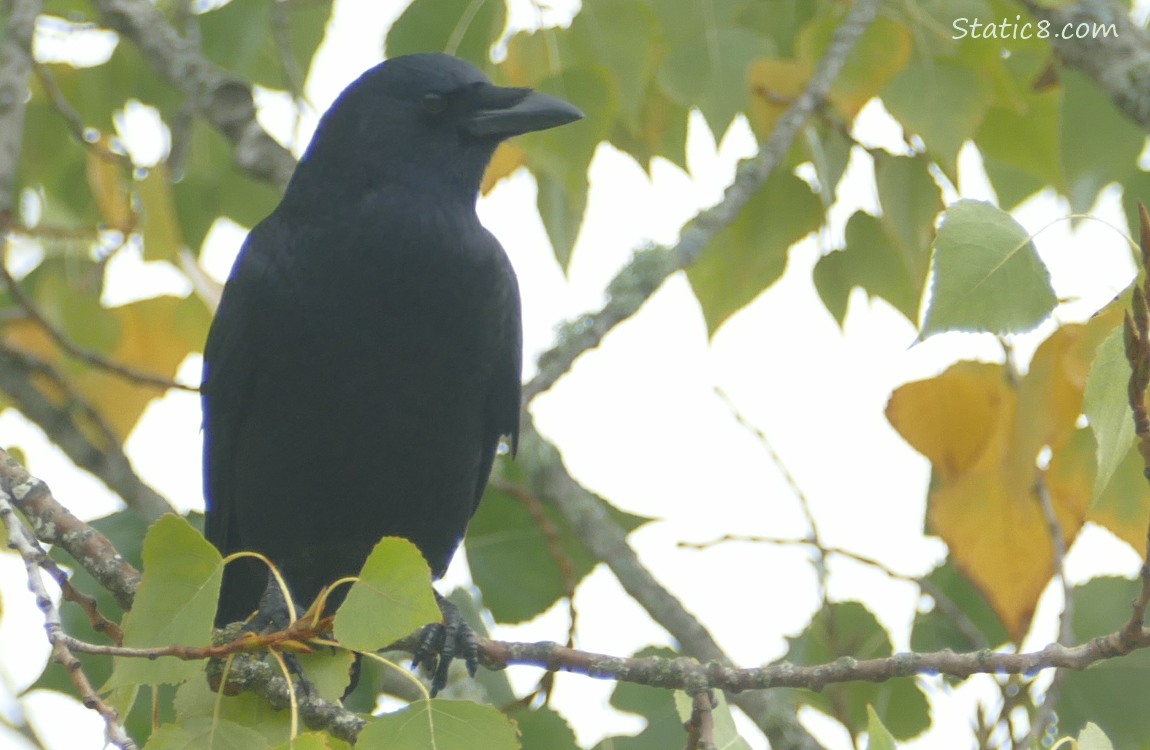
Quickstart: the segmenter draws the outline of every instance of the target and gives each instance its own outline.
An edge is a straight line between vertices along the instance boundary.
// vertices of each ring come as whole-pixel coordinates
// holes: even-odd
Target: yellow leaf
[[[956,565],[984,594],[1014,642],[1020,641],[1026,632],[1038,600],[1053,571],[1053,548],[1037,498],[1027,487],[1005,485],[999,473],[992,471],[976,471],[965,475],[955,482],[937,488],[932,492],[928,513],[928,527],[947,542]]]
[[[1104,527],[1129,544],[1139,556],[1143,555],[1146,547],[1146,530],[1150,522],[1150,488],[1144,475],[1143,460],[1136,445],[1131,447],[1097,502],[1088,512],[1087,519]],[[1093,452],[1094,442],[1091,434],[1090,448],[1091,482],[1093,482],[1094,456]],[[1092,484],[1086,491],[1086,497],[1090,496]]]
[[[88,184],[104,223],[107,227],[129,233],[133,226],[133,215],[125,171],[125,163],[111,155],[109,148],[110,140],[108,136],[102,136],[97,146],[86,149],[86,175]]]
[[[500,180],[510,175],[520,167],[526,165],[526,154],[517,146],[508,142],[503,142],[497,148],[485,172],[481,186],[481,193],[485,195],[490,192]]]
[[[109,361],[150,375],[172,378],[185,357],[202,347],[210,317],[202,302],[194,296],[185,299],[163,296],[139,301],[110,310],[120,326],[120,336],[113,350],[105,355]],[[53,365],[66,378],[70,388],[84,398],[102,417],[117,439],[123,442],[149,402],[163,391],[157,386],[140,384],[101,367],[90,365],[61,352],[51,339],[36,324],[26,321],[16,321],[3,327],[5,339],[22,350],[34,354]],[[41,391],[56,404],[64,406],[69,396],[45,378],[37,378],[34,382]],[[98,445],[103,443],[96,431],[88,429],[88,436]]]
[[[174,260],[183,244],[179,223],[176,213],[169,171],[166,163],[160,163],[150,169],[144,178],[136,182],[136,188],[140,201],[144,256],[146,260]]]
[[[749,121],[758,137],[763,140],[771,133],[777,120],[803,90],[809,80],[812,68],[809,63],[791,59],[777,59],[763,58],[753,62],[748,71],[748,79],[750,90],[750,108],[748,114]]]
[[[984,454],[1000,425],[1005,402],[1009,401],[1013,411],[1014,394],[1010,392],[1000,365],[963,362],[955,365],[936,378],[906,384],[896,390],[887,405],[886,416],[901,436],[917,450],[929,459],[943,481],[952,481],[971,469]]]

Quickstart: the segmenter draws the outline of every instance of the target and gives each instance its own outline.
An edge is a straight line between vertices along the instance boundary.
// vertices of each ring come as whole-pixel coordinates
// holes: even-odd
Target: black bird
[[[295,600],[306,606],[331,581],[357,573],[374,544],[385,534],[408,538],[422,551],[436,578],[444,573],[482,496],[499,442],[506,435],[514,450],[520,422],[521,322],[517,279],[500,243],[479,222],[474,208],[484,171],[497,145],[507,137],[577,121],[583,113],[561,100],[522,88],[497,87],[473,65],[443,54],[417,54],[386,60],[353,81],[324,115],[277,208],[251,231],[235,263],[205,346],[203,381],[206,536],[224,555],[243,550],[261,551],[281,568]],[[217,619],[219,625],[243,619],[259,606],[268,578],[263,564],[242,558],[226,567]],[[436,680],[445,678],[455,627],[436,633],[443,650]],[[338,590],[328,611],[343,597]]]

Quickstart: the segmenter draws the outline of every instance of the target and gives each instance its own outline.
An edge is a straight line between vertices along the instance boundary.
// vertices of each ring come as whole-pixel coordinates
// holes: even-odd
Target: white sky
[[[948,333],[913,347],[914,327],[888,306],[855,290],[844,334],[822,306],[811,282],[811,268],[825,248],[841,244],[842,224],[856,207],[876,209],[868,158],[855,156],[844,182],[830,232],[794,247],[785,277],[732,319],[708,343],[701,313],[682,274],[674,275],[633,319],[623,324],[531,408],[542,432],[560,446],[569,469],[584,485],[626,510],[658,518],[631,538],[643,561],[708,625],[735,662],[752,667],[782,655],[786,636],[800,633],[818,603],[810,557],[801,549],[729,544],[704,552],[678,549],[679,540],[704,541],[729,532],[799,538],[807,534],[799,502],[778,469],[712,390],[717,386],[729,393],[742,414],[766,434],[808,500],[825,542],[868,555],[905,574],[924,574],[945,555],[942,543],[921,537],[929,465],[891,429],[882,412],[891,391],[902,383],[936,374],[958,358],[1001,359],[991,337]],[[744,121],[737,121],[718,148],[697,115],[690,124],[688,174],[660,160],[650,180],[632,160],[604,144],[592,164],[588,213],[567,278],[555,263],[534,208],[534,182],[521,171],[480,202],[481,219],[502,241],[518,271],[523,292],[526,360],[549,347],[557,323],[601,304],[603,287],[642,241],[672,242],[684,220],[720,199],[738,159],[753,153],[754,141]],[[1084,222],[1073,233],[1065,221],[1045,229],[1036,240],[1060,298],[1082,298],[1061,320],[1085,318],[1127,284],[1134,273],[1124,239],[1099,222]],[[173,393],[153,403],[128,443],[128,453],[146,480],[183,509],[201,509],[199,403],[193,394]],[[383,31],[406,3],[401,1],[341,0],[308,82],[306,95],[320,112],[361,71],[379,60]],[[26,649],[0,648],[0,713],[17,715],[10,695],[35,680],[48,649],[17,557],[0,554],[0,643],[24,642]],[[579,647],[621,655],[667,639],[601,566],[578,589]],[[16,413],[0,413],[0,436],[26,450],[32,469],[82,518],[99,517],[118,505],[102,484],[75,469]],[[831,569],[830,596],[864,601],[891,631],[896,649],[907,649],[917,592],[857,563],[834,562]],[[605,706],[614,683],[563,674],[558,677],[555,703],[586,746],[609,734],[640,729],[642,722]],[[967,748],[973,702],[997,703],[988,678],[977,678],[954,690],[931,680],[934,730],[906,748]],[[102,748],[99,718],[68,698],[39,694],[27,701],[31,718],[53,748]],[[1133,573],[1140,562],[1134,552],[1100,529],[1087,528],[1066,561],[1075,581],[1104,572]],[[182,284],[171,270],[124,255],[109,272],[109,296],[178,291]],[[222,280],[244,236],[241,229],[219,225],[203,259],[210,272]],[[531,624],[497,629],[496,638],[564,640],[566,611],[558,607]],[[895,150],[904,148],[879,105],[871,103],[856,130],[862,139]],[[1030,201],[1014,215],[1032,233],[1069,212],[1064,204],[1045,197]],[[960,195],[991,198],[976,155],[968,147],[961,161]],[[1043,600],[1031,646],[1051,640],[1060,594],[1051,586]],[[849,748],[849,737],[809,710],[802,716],[828,748]],[[1108,189],[1093,212],[1117,227],[1126,226],[1116,191]],[[282,134],[289,113],[271,97],[262,97],[264,123]],[[525,688],[539,679],[535,668],[512,668],[512,681]],[[514,27],[533,24],[531,3],[515,2]],[[186,382],[198,380],[199,357],[192,357],[180,372]],[[765,740],[743,720],[744,734],[754,748],[765,748]],[[447,582],[467,580],[460,554]],[[1031,351],[1040,337],[1020,339],[1019,350]]]

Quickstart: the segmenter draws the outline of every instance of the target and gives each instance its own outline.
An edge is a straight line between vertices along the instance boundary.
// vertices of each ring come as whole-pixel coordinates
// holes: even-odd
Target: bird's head
[[[570,103],[529,89],[496,86],[475,66],[449,55],[429,53],[395,57],[368,70],[344,90],[322,119],[289,189],[304,187],[309,193],[321,185],[340,193],[344,189],[359,192],[387,184],[452,193],[474,200],[488,162],[500,141],[519,134],[559,126],[582,118],[584,114]]]

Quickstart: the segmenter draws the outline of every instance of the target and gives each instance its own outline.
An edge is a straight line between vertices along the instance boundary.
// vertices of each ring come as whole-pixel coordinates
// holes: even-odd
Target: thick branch
[[[1086,73],[1126,115],[1150,133],[1150,34],[1133,23],[1125,4],[1111,0],[1085,0],[1063,7],[1049,7],[1035,0],[1021,0],[1036,19],[1049,21],[1051,25],[1051,41],[1054,48],[1066,63]],[[1068,25],[1074,30],[1079,28],[1092,30],[1091,34],[1078,38],[1075,33],[1062,34]],[[1112,26],[1115,33],[1106,33],[1105,29]]]
[[[524,388],[525,403],[550,387],[581,353],[596,346],[609,329],[634,313],[669,274],[694,262],[714,235],[731,222],[786,155],[800,129],[825,98],[856,40],[877,14],[877,0],[856,0],[834,35],[807,88],[785,112],[757,156],[741,164],[721,203],[698,216],[683,229],[677,246],[643,251],[610,283],[608,304],[599,312],[570,324],[561,336],[560,345],[539,360],[539,374]],[[523,463],[540,468],[532,483],[537,493],[555,503],[593,555],[607,563],[627,592],[680,643],[685,652],[701,660],[727,664],[731,663],[707,629],[645,568],[627,542],[623,531],[613,522],[600,502],[576,483],[565,470],[556,452],[540,438],[530,419],[519,444],[522,453],[538,452],[534,459]],[[794,708],[779,697],[755,692],[730,698],[759,725],[775,748],[816,748],[820,746],[797,721]]]
[[[821,106],[858,38],[875,17],[879,3],[875,0],[859,0],[853,4],[835,33],[806,88],[780,118],[756,156],[740,162],[733,181],[719,204],[702,212],[684,226],[677,244],[669,248],[655,247],[639,251],[608,285],[608,301],[602,309],[569,322],[561,329],[557,345],[539,358],[537,375],[524,387],[524,404],[549,389],[581,353],[597,347],[608,331],[634,314],[671,274],[692,264],[718,232],[735,220],[742,209],[787,155],[796,136],[806,122]]]
[[[3,228],[11,224],[15,197],[16,177],[23,132],[23,124],[29,77],[32,69],[31,42],[36,18],[40,11],[41,0],[4,0],[3,7],[5,26],[0,49],[0,250],[4,248]]]
[[[10,495],[13,505],[23,513],[31,525],[37,538],[43,542],[63,547],[98,583],[114,595],[118,604],[126,610],[130,608],[140,576],[139,572],[123,558],[105,536],[80,520],[55,500],[46,484],[33,476],[4,450],[0,449],[0,489]]]

